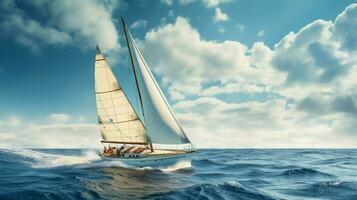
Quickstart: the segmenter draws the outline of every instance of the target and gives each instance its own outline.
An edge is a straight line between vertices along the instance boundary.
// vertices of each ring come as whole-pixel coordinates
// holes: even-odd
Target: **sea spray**
[[[88,164],[100,159],[100,158],[97,153],[93,150],[83,150],[80,155],[65,155],[57,153],[56,154],[39,151],[35,150],[27,149],[10,149],[8,150],[3,150],[1,151],[5,152],[20,156],[24,158],[28,158],[33,160],[33,162],[31,162],[25,161],[25,162],[30,164],[32,167],[37,168],[45,168],[58,167],[72,165]]]

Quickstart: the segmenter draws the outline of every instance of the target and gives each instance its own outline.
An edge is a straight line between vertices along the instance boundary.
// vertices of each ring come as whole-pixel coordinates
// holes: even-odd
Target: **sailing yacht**
[[[129,95],[124,91],[100,50],[98,45],[95,58],[95,84],[96,104],[98,119],[102,140],[103,149],[99,153],[104,159],[117,160],[129,165],[138,166],[158,166],[171,165],[181,161],[190,161],[193,154],[197,152],[187,136],[156,81],[126,25],[122,17],[121,19],[124,33],[129,55],[134,82],[134,91],[139,100],[139,106],[133,108],[134,102],[128,98]]]

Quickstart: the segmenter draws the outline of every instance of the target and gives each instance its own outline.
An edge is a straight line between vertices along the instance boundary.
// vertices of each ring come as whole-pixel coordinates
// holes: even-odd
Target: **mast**
[[[129,39],[127,33],[126,25],[124,20],[122,16],[121,15],[121,20],[124,32],[127,45],[130,59],[131,64],[132,68],[133,68],[135,81],[138,94],[142,111],[144,120],[145,122],[145,116],[142,97],[141,94],[139,87],[137,75],[137,73],[134,65],[133,56],[131,52],[131,48],[129,43]],[[152,144],[149,137],[148,138],[149,142],[150,140],[149,145],[152,153],[154,150]]]

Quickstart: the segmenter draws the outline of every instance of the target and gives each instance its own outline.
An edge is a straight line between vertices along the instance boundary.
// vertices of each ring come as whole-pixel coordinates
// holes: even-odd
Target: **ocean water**
[[[280,199],[357,199],[357,150],[328,150],[304,149],[298,150],[242,149],[229,149],[225,150],[203,149],[196,155],[191,163],[178,163],[177,165],[163,168],[137,168],[125,165],[117,161],[104,161],[96,155],[95,150],[81,149],[70,150],[58,149],[1,149],[0,154],[0,199],[125,199]]]

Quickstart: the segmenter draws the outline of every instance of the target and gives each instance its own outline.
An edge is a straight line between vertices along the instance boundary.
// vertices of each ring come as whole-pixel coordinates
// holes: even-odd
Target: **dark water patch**
[[[280,174],[281,176],[292,177],[297,178],[297,177],[314,176],[332,177],[334,176],[327,173],[321,172],[320,171],[309,168],[295,168],[293,169],[289,169],[284,171]]]
[[[270,200],[277,199],[265,194],[260,193],[259,191],[246,188],[240,185],[238,182],[233,181],[231,182],[227,182],[223,184],[216,185],[210,184],[200,184],[181,189],[177,191],[171,191],[167,193],[161,194],[154,194],[144,197],[146,199],[238,199],[251,199]]]
[[[344,157],[333,158],[323,159],[315,161],[311,161],[316,165],[334,165],[339,163],[343,163],[347,164],[348,163],[352,164],[356,164],[357,163],[356,160],[357,158],[348,156],[342,156]],[[346,162],[347,160],[347,163]]]
[[[220,166],[225,164],[224,163],[218,162],[211,159],[205,158],[204,159],[200,159],[194,160],[192,162],[193,165],[203,165],[201,164],[208,165],[216,165]]]
[[[356,190],[357,192],[357,183],[355,182],[343,182],[336,180],[332,180],[334,181],[321,182],[317,183],[309,184],[301,188],[291,192],[289,193],[295,195],[307,197],[319,197],[325,199],[356,199],[357,195]]]

